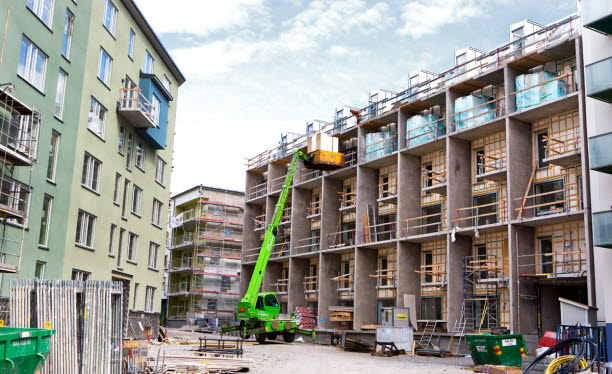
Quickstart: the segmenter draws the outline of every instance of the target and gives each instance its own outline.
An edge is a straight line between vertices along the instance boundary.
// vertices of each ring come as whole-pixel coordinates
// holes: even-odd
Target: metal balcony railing
[[[355,245],[355,237],[356,229],[348,229],[328,234],[328,247],[331,248],[349,246]]]
[[[407,219],[405,220],[406,224],[405,229],[405,237],[433,233],[438,233],[442,232],[446,230],[446,218],[443,212],[440,212]]]
[[[514,200],[521,201],[521,206],[515,209],[518,213],[517,220],[528,218],[552,215],[569,212],[572,207],[580,207],[581,201],[578,191],[578,185],[575,183],[568,183],[562,189],[529,195]],[[532,203],[528,206],[528,201]]]
[[[122,88],[118,110],[132,126],[142,128],[158,128],[159,119],[156,113],[159,113],[159,108],[156,108],[142,93],[141,89],[135,88]]]
[[[252,200],[259,197],[264,196],[267,194],[267,181],[249,188],[248,195],[248,200]]]
[[[302,253],[315,252],[320,249],[320,236],[314,236],[297,240],[295,248],[297,253]]]
[[[340,196],[339,200],[340,202],[340,208],[343,209],[348,209],[355,208],[356,206],[356,193],[354,192],[337,192]]]
[[[366,226],[363,228],[361,240],[362,244],[374,243],[382,241],[392,240],[396,238],[396,222],[390,222],[386,223],[382,223],[373,225]]]
[[[476,227],[486,225],[507,222],[507,201],[503,199],[499,201],[491,203],[456,209],[456,217],[453,221],[456,227],[463,228]]]

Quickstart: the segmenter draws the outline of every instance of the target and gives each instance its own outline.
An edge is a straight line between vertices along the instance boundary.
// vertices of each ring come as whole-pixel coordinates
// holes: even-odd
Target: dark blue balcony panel
[[[612,144],[612,132],[600,135],[589,138],[589,158],[590,168],[593,170],[605,173],[612,174],[612,153],[609,148]]]
[[[584,26],[592,30],[608,35],[612,34],[612,2],[609,0],[583,0],[583,20]]]
[[[597,212],[593,213],[593,225],[594,245],[598,247],[603,247],[612,249],[612,210],[607,211]]]
[[[153,116],[156,127],[151,128],[137,128],[136,131],[149,145],[155,149],[166,149],[166,143],[168,124],[168,119],[169,103],[173,98],[163,85],[156,75],[143,73],[141,71],[139,86],[143,95],[152,105],[156,109],[153,109]],[[158,104],[159,108],[157,109]]]
[[[612,57],[590,64],[585,67],[585,75],[586,93],[589,97],[603,101],[608,103],[612,103]]]

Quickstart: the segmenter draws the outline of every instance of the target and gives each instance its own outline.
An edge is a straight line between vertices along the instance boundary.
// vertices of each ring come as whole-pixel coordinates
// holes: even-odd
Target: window
[[[148,267],[153,269],[157,269],[157,261],[159,249],[159,245],[155,243],[151,242],[150,243],[149,250],[149,254]]]
[[[107,113],[107,109],[100,104],[94,97],[90,97],[90,107],[88,117],[88,129],[98,136],[102,138],[104,137],[105,126]]]
[[[132,142],[133,142],[131,134],[128,134],[127,148],[126,157],[126,168],[127,170],[131,170],[132,156]]]
[[[44,91],[44,85],[47,61],[48,57],[29,40],[24,35],[22,38],[17,73],[36,88],[40,91]]]
[[[541,132],[536,135],[537,137],[536,142],[537,140],[537,150],[538,168],[543,168],[548,167],[549,163],[544,161],[544,159],[548,157],[547,155],[546,146],[546,142],[545,138],[547,138],[548,134],[547,132]]]
[[[113,198],[113,202],[116,204],[120,203],[119,202],[120,191],[121,185],[121,181],[122,177],[121,174],[117,173],[116,174],[114,188]]]
[[[50,224],[50,219],[52,207],[52,203],[53,199],[51,196],[45,195],[43,199],[43,203],[42,210],[40,230],[39,236],[39,240],[38,244],[41,246],[46,247],[48,246],[49,228]]]
[[[154,70],[154,59],[151,54],[147,51],[146,50],[145,58],[144,73],[151,74],[153,74]]]
[[[89,272],[84,271],[76,269],[73,269],[72,272],[71,280],[78,281],[85,281],[89,280],[91,273]]]
[[[73,29],[75,18],[75,16],[67,9],[66,14],[63,35],[62,49],[61,52],[64,57],[68,58],[70,57],[71,45],[73,33]]]
[[[539,238],[540,260],[541,273],[546,274],[552,274],[554,269],[553,268],[554,263],[553,252],[553,248],[552,237],[546,237],[542,238]]]
[[[424,281],[426,283],[432,283],[433,281],[433,273],[434,269],[431,267],[433,264],[433,253],[431,252],[424,252],[423,256],[424,266],[425,264]]]
[[[485,173],[485,168],[484,149],[480,149],[475,151],[475,166],[474,164],[476,175],[476,182],[481,182],[484,180],[480,176]]]
[[[145,311],[148,312],[153,312],[154,307],[155,293],[156,289],[154,287],[148,286],[146,287],[145,304]]]
[[[421,318],[419,319],[426,320],[442,320],[442,297],[421,297]]]
[[[138,235],[135,234],[130,232],[128,235],[128,245],[127,260],[134,262],[136,261],[137,250],[138,242]]]
[[[91,155],[85,152],[82,174],[82,186],[92,190],[98,192],[99,188],[100,171],[101,167],[101,161],[100,161]]]
[[[124,184],[123,196],[122,203],[122,218],[126,218],[126,212],[127,206],[129,202],[129,198],[130,182],[129,180],[125,179]]]
[[[161,226],[163,203],[156,199],[153,199],[152,225],[153,224],[157,226]]]
[[[146,150],[144,142],[140,140],[138,140],[136,144],[136,158],[135,163],[138,168],[144,171],[145,161],[145,156]]]
[[[432,187],[433,183],[433,168],[432,164],[428,164],[423,166],[424,172],[423,188],[425,188]]]
[[[123,247],[125,235],[125,229],[120,229],[119,236],[118,244],[117,259],[117,268],[121,268],[122,257],[123,251]]]
[[[104,49],[100,48],[100,52],[98,70],[98,77],[102,82],[108,86],[110,86],[110,82],[112,63],[112,59],[108,53]]]
[[[104,26],[110,33],[114,35],[115,33],[117,16],[118,10],[110,0],[107,0],[106,3],[104,16],[103,23]]]
[[[142,190],[141,188],[135,185],[134,185],[133,189],[132,200],[131,212],[136,215],[140,215],[141,208]]]
[[[64,106],[67,81],[68,76],[66,72],[60,69],[58,75],[55,103],[54,110],[54,114],[58,119],[62,119],[63,115]]]
[[[125,140],[125,128],[124,126],[120,126],[119,133],[118,152],[123,155],[124,154]]]
[[[153,93],[151,99],[151,104],[152,108],[151,110],[153,118],[153,121],[158,128],[160,123],[161,102],[159,98],[154,94]]]
[[[561,213],[565,211],[566,205],[564,201],[565,200],[564,179],[558,179],[551,181],[534,184],[535,195],[540,195],[535,197],[536,215],[539,216]]]
[[[134,310],[136,310],[136,308],[138,297],[138,293],[140,284],[135,282],[134,287],[133,301],[132,308]]]
[[[131,59],[133,56],[135,44],[135,33],[131,28],[130,31],[128,45],[128,55]]]
[[[169,93],[171,89],[171,82],[168,77],[164,74],[163,79],[163,85],[166,89]]]
[[[45,274],[46,262],[41,261],[37,261],[35,267],[35,276],[34,274],[35,279],[44,279]]]
[[[54,131],[52,133],[50,145],[47,172],[47,179],[54,182],[56,175],[57,159],[59,149],[60,135]]]
[[[495,203],[497,202],[497,193],[487,194],[473,197],[473,201],[474,207],[472,214],[477,218],[474,218],[474,225],[477,226],[498,223],[497,206]]]
[[[14,147],[17,151],[25,154],[34,160],[37,154],[39,123],[40,125],[38,116],[21,116],[20,120],[16,123],[11,125],[8,130],[8,137],[7,142],[10,147]]]
[[[51,27],[52,15],[53,14],[54,2],[53,0],[27,0],[26,5],[39,19],[49,27]]]
[[[109,243],[109,247],[108,251],[109,255],[114,255],[115,253],[115,242],[117,227],[115,224],[111,224],[110,233]]]
[[[77,224],[76,233],[76,237],[75,241],[77,244],[91,248],[93,248],[94,242],[94,238],[96,218],[95,216],[91,214],[81,210],[79,210]]]
[[[156,170],[156,174],[155,179],[159,184],[164,185],[164,177],[166,165],[166,163],[163,159],[158,156],[157,155]]]

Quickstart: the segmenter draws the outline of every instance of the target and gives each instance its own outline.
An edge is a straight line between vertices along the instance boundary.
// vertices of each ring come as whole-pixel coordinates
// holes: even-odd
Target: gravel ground
[[[387,373],[432,374],[436,373],[455,374],[470,374],[469,366],[473,365],[471,358],[441,358],[406,355],[387,358],[375,357],[365,353],[345,352],[335,347],[314,345],[303,343],[286,344],[280,341],[267,343],[262,345],[252,342],[247,342],[244,346],[244,358],[251,360],[250,373],[256,374],[271,373],[309,374],[330,373],[337,374],[370,373],[376,372]],[[191,354],[191,350],[196,349],[195,345],[162,344],[150,347],[148,356],[155,357],[158,349],[162,348],[166,355],[174,355]],[[170,334],[172,338],[183,340],[196,341],[205,334],[171,330]]]

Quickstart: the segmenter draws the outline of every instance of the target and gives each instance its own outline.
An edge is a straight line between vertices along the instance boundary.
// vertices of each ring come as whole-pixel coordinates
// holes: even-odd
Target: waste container
[[[34,329],[20,328],[0,327],[0,373],[13,374],[34,374],[42,368],[43,364],[49,353],[51,344],[51,335],[55,334],[55,330],[47,329]]]
[[[502,335],[480,334],[466,334],[466,343],[475,365],[483,365],[487,364],[496,365],[513,366],[520,367],[522,364],[522,357],[528,354],[525,341],[522,334],[508,334]]]

